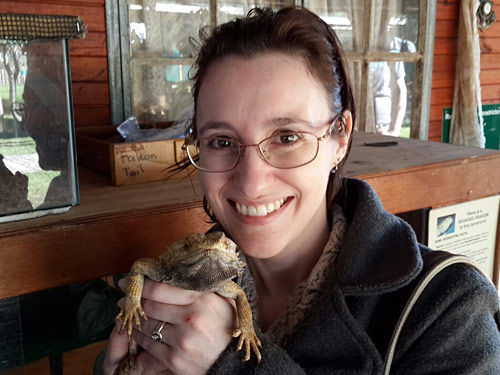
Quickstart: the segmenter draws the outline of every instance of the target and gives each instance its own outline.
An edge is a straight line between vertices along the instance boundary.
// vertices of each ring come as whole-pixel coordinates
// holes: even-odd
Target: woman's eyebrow
[[[305,126],[309,128],[314,126],[309,122],[300,118],[291,116],[290,117],[286,116],[287,117],[279,117],[273,118],[266,122],[264,126],[272,128],[278,128],[282,126],[286,126],[291,124]],[[235,128],[233,125],[225,121],[211,120],[202,125],[199,131],[199,136],[203,136],[207,132],[211,130],[234,130]]]
[[[284,126],[292,124],[297,125],[312,127],[311,123],[303,119],[296,117],[279,117],[271,120],[268,123],[269,126],[277,127]]]
[[[222,121],[213,121],[211,120],[204,124],[203,125],[199,131],[199,134],[202,135],[207,131],[210,130],[230,130],[235,128],[229,123]]]

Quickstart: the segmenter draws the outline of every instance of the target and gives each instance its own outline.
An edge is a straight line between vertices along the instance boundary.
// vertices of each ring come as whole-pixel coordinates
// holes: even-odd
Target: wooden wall
[[[88,27],[88,32],[86,38],[69,41],[70,58],[75,122],[76,126],[88,126],[110,124],[110,104],[108,78],[106,35],[104,0],[16,0],[14,1],[0,1],[0,12],[47,14],[55,14],[80,16]]]
[[[88,26],[87,38],[80,40],[69,41],[76,127],[109,124],[110,120],[108,75],[104,0],[16,0],[16,1],[0,1],[0,12],[4,12],[77,15],[82,17]],[[457,22],[460,0],[437,0],[437,14],[429,132],[429,140],[440,141],[443,109],[452,107],[455,65],[457,50]],[[484,32],[480,32],[481,52],[481,79],[483,104],[493,104],[500,103],[500,0],[494,4],[494,9],[499,20],[490,28]]]
[[[460,0],[437,0],[436,25],[432,87],[429,132],[429,140],[441,142],[441,132],[443,109],[452,107],[454,85],[455,67],[457,52],[458,22]],[[482,89],[482,104],[500,104],[500,1],[497,0],[493,6],[498,20],[485,32],[479,31],[481,51],[481,72],[480,77]]]

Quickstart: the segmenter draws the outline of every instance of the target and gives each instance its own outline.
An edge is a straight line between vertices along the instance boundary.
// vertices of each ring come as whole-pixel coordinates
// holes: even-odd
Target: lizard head
[[[166,259],[168,263],[194,263],[199,259],[210,256],[219,260],[225,263],[236,263],[241,269],[241,264],[237,250],[237,245],[231,239],[227,238],[223,232],[212,232],[207,234],[197,233],[190,234],[178,241],[172,244],[169,248]]]

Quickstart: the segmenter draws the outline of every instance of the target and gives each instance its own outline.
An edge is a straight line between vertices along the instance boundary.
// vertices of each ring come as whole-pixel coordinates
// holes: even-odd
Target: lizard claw
[[[117,321],[121,319],[120,334],[124,334],[125,328],[129,336],[132,334],[133,323],[140,329],[140,317],[147,321],[147,317],[142,308],[140,304],[140,300],[130,299],[132,298],[127,298],[126,301],[125,306],[116,317]]]
[[[245,355],[242,361],[245,362],[249,360],[251,355],[250,349],[252,349],[257,358],[257,360],[260,364],[261,358],[261,354],[258,347],[262,347],[261,343],[254,330],[253,327],[251,327],[244,329],[246,328],[235,329],[233,332],[233,337],[239,337],[239,339],[236,351],[240,351],[244,347],[245,351]]]

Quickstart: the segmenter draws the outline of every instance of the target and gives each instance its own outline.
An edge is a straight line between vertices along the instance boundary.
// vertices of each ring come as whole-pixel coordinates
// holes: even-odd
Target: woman
[[[374,343],[371,326],[383,296],[408,284],[422,269],[422,254],[429,250],[417,243],[413,232],[407,224],[384,210],[374,191],[363,181],[339,177],[351,144],[355,107],[344,55],[336,36],[321,19],[305,9],[287,8],[277,12],[255,9],[245,18],[219,26],[204,42],[199,54],[194,85],[195,112],[190,136],[186,141],[191,160],[199,170],[199,180],[205,194],[206,209],[221,229],[236,242],[243,252],[247,267],[239,282],[244,288],[253,307],[258,334],[262,344],[262,360],[243,363],[230,334],[235,315],[232,303],[216,294],[187,291],[148,281],[143,292],[144,310],[149,318],[131,335],[145,350],[137,359],[136,374],[261,374],[308,373],[380,374],[383,366],[383,349]],[[495,289],[475,271],[456,265],[441,274],[419,301],[401,338],[394,365],[394,374],[500,374],[500,338],[493,317],[498,302]],[[105,372],[111,374],[126,353],[128,338],[115,330],[111,336],[105,363]],[[152,340],[151,335],[160,322],[166,322],[161,344]]]

